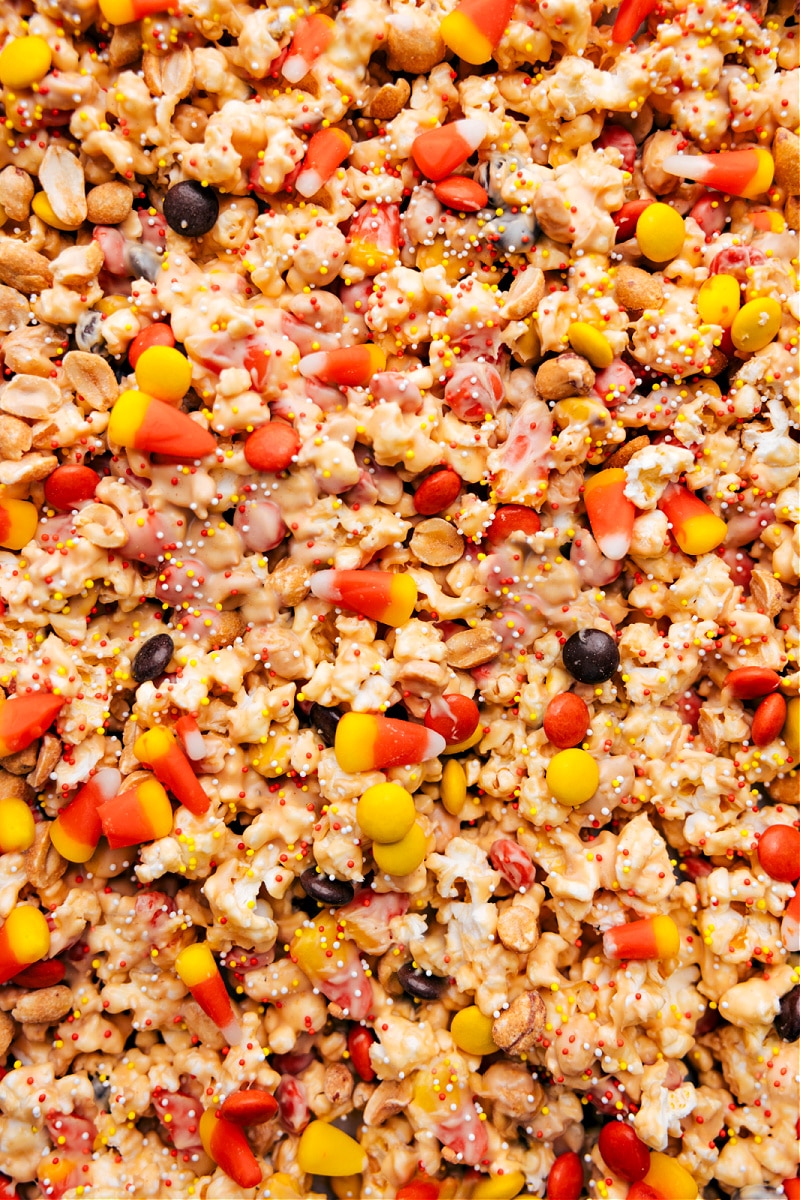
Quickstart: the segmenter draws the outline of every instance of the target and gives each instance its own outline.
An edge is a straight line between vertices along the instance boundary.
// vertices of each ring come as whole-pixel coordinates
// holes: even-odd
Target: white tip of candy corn
[[[471,149],[473,151],[479,146],[486,136],[487,130],[485,123],[481,120],[477,118],[464,118],[456,122],[459,134]]]
[[[321,174],[316,169],[307,169],[300,172],[295,182],[295,190],[306,198],[309,198],[317,193],[321,188],[323,184],[323,180]]]
[[[708,173],[710,164],[701,157],[679,154],[674,154],[666,157],[662,162],[662,168],[669,173],[679,177],[702,181]]]
[[[327,351],[319,351],[314,353],[304,356],[299,363],[299,370],[301,375],[307,378],[320,374],[324,369],[327,359]]]
[[[313,595],[330,603],[338,603],[341,599],[341,591],[336,582],[336,571],[332,569],[315,573],[310,582],[310,589]]]
[[[242,1041],[243,1035],[241,1027],[238,1020],[234,1019],[223,1027],[220,1030],[230,1046],[238,1045]]]
[[[425,748],[421,756],[422,761],[436,757],[443,752],[447,744],[445,738],[434,730],[428,730]]]
[[[310,65],[306,60],[299,55],[292,55],[286,59],[281,69],[283,75],[289,83],[299,83],[305,76],[308,72]]]
[[[602,554],[611,561],[618,561],[624,559],[628,552],[630,545],[630,537],[624,530],[596,538],[597,542]]]

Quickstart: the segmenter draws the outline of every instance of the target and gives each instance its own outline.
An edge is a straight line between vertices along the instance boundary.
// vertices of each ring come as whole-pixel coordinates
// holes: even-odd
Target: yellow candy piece
[[[454,1017],[451,1023],[450,1031],[456,1045],[466,1053],[479,1056],[494,1053],[498,1048],[492,1037],[492,1018],[485,1016],[477,1006],[473,1005],[459,1011]]]
[[[268,1178],[263,1186],[263,1196],[269,1200],[303,1200],[306,1191],[300,1189],[296,1181],[283,1172],[277,1172]]]
[[[792,697],[787,704],[787,713],[781,735],[795,762],[800,758],[800,697]]]
[[[20,550],[34,537],[38,523],[38,511],[35,505],[30,502],[10,497],[6,491],[0,497],[0,546],[14,550]]]
[[[696,1200],[699,1194],[697,1185],[692,1177],[676,1159],[663,1153],[653,1151],[651,1155],[649,1169],[643,1181],[667,1200]]]
[[[780,328],[782,316],[781,304],[772,297],[760,297],[745,304],[736,315],[731,327],[731,338],[736,349],[746,353],[751,353],[762,349],[774,339]]]
[[[685,223],[679,213],[669,205],[662,203],[653,203],[642,212],[637,222],[636,235],[640,250],[645,257],[656,263],[665,263],[677,257],[682,248],[685,236]]]
[[[589,753],[581,749],[574,748],[561,751],[555,755],[548,765],[546,773],[547,784],[554,798],[560,803],[573,807],[581,805],[593,796],[599,784],[599,770],[596,762]]]
[[[173,347],[154,345],[143,351],[137,359],[135,373],[137,384],[140,390],[165,402],[176,404],[182,400],[191,386],[192,368],[189,359]]]
[[[440,752],[440,756],[447,756],[462,752],[470,748],[478,743],[484,735],[483,729],[480,723],[471,736],[460,743],[448,745]]]
[[[461,12],[457,6],[454,11],[445,16],[440,25],[440,36],[447,46],[460,58],[473,65],[480,65],[489,61],[492,57],[494,50],[492,43],[466,14]]]
[[[105,316],[111,316],[116,312],[129,307],[129,302],[126,297],[120,295],[116,296],[110,296],[101,298],[94,307],[95,311],[99,312]]]
[[[310,1123],[302,1133],[297,1149],[297,1163],[301,1170],[310,1174],[328,1176],[348,1176],[360,1174],[367,1166],[367,1155],[360,1145],[343,1131],[321,1120],[317,1120]]]
[[[292,736],[288,733],[278,733],[274,735],[271,729],[265,745],[253,747],[249,754],[249,762],[257,772],[267,778],[276,778],[286,773],[290,766],[290,760],[293,747]]]
[[[740,286],[735,277],[727,274],[719,274],[710,277],[703,283],[698,294],[697,303],[698,312],[702,320],[709,324],[715,324],[729,329],[740,307]]]
[[[404,876],[409,874],[421,864],[425,857],[427,845],[427,838],[421,826],[416,821],[408,833],[400,840],[390,844],[374,842],[372,849],[373,858],[381,871],[394,876]]]
[[[25,89],[44,78],[51,66],[52,58],[50,48],[46,40],[39,36],[33,36],[15,38],[9,41],[0,53],[0,82],[6,87],[14,89]]]
[[[395,783],[383,783],[368,788],[357,803],[356,817],[363,834],[372,840],[384,843],[396,843],[406,836],[414,825],[416,814],[413,798],[407,790]]]
[[[443,771],[441,785],[441,800],[446,811],[452,815],[458,815],[462,810],[466,802],[467,794],[467,788],[466,775],[462,766],[457,760],[451,759],[446,763]]]
[[[613,360],[614,356],[613,350],[608,340],[602,333],[587,322],[577,321],[571,323],[568,329],[567,334],[570,344],[575,351],[587,359],[594,368],[601,369],[608,367]]]
[[[40,191],[33,198],[31,205],[33,212],[46,224],[61,231],[71,231],[78,227],[74,224],[70,225],[65,223],[58,218],[53,210],[45,192]]]
[[[363,1194],[363,1185],[361,1175],[350,1175],[341,1177],[334,1177],[331,1183],[331,1188],[338,1200],[359,1200]]]
[[[518,1195],[525,1183],[525,1175],[518,1170],[483,1179],[476,1185],[471,1194],[472,1200],[511,1200]]]
[[[553,408],[552,413],[554,421],[560,429],[578,424],[587,426],[588,433],[596,440],[603,440],[612,429],[613,419],[610,411],[602,402],[582,397],[570,397],[558,401]]]
[[[7,797],[0,800],[0,853],[24,852],[34,843],[35,827],[32,813],[28,805],[20,797]]]

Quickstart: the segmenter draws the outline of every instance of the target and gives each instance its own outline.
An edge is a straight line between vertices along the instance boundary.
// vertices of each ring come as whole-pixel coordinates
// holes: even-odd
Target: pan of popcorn
[[[798,315],[800,32],[788,1],[362,0],[292,6],[223,0],[8,0],[0,16],[0,331],[0,1197],[9,1200],[324,1200],[800,1200],[797,1133],[800,1002]]]

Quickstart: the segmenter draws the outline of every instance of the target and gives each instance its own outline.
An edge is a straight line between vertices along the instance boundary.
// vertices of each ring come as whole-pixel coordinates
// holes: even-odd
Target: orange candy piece
[[[477,118],[464,118],[418,135],[412,144],[411,153],[418,168],[426,178],[436,182],[444,180],[466,161],[482,142],[487,133],[485,124]]]
[[[307,198],[315,195],[333,174],[339,165],[347,158],[353,141],[346,132],[335,127],[320,130],[316,132],[309,143],[301,170],[295,182],[295,190]]]
[[[7,699],[0,699],[0,758],[25,749],[44,734],[51,725],[65,702],[65,697],[42,691],[25,694],[17,694]]]

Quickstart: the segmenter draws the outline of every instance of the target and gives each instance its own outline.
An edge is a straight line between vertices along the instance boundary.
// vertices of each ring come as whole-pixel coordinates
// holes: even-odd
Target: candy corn
[[[317,1120],[310,1123],[302,1133],[297,1149],[297,1162],[300,1169],[310,1174],[333,1177],[359,1175],[367,1166],[367,1155],[359,1143],[342,1130],[322,1120]]]
[[[368,343],[362,345],[317,352],[305,356],[299,363],[300,374],[305,377],[314,377],[322,382],[342,386],[365,386],[376,372],[382,371],[387,363],[384,352],[377,346]]]
[[[134,743],[133,750],[137,758],[151,768],[159,781],[172,793],[179,802],[196,815],[201,815],[208,810],[210,799],[200,784],[187,757],[181,748],[171,730],[160,726],[151,729],[139,736]]]
[[[26,967],[46,956],[50,948],[50,932],[46,919],[39,909],[23,904],[12,910],[0,931],[0,984],[6,983]]]
[[[62,981],[65,976],[65,966],[59,959],[48,959],[39,961],[27,967],[13,977],[13,983],[17,986],[35,990],[54,986]],[[3,1200],[2,1192],[0,1192],[0,1200]]]
[[[236,1125],[220,1116],[216,1111],[209,1109],[202,1114],[199,1126],[201,1141],[206,1152],[219,1167],[238,1185],[243,1188],[253,1188],[258,1186],[262,1179],[262,1170],[242,1130]]]
[[[646,19],[656,8],[658,0],[622,0],[615,21],[612,32],[612,42],[617,45],[623,45],[629,42]]]
[[[191,761],[196,762],[201,761],[205,756],[206,752],[201,730],[194,717],[186,713],[175,724],[175,731],[186,755]]]
[[[31,809],[22,798],[11,796],[0,799],[0,853],[20,853],[30,848],[35,839],[35,826]]]
[[[627,479],[624,468],[609,468],[589,478],[584,487],[584,500],[593,535],[602,553],[607,558],[617,562],[624,558],[630,546],[636,510],[634,504],[623,494]]]
[[[700,555],[711,552],[724,541],[727,531],[726,523],[712,512],[704,502],[687,488],[677,483],[669,483],[657,505],[665,514],[672,527],[673,534],[681,550],[688,555]]]
[[[98,810],[99,805],[111,800],[117,795],[122,779],[120,772],[115,768],[103,768],[94,775],[67,806],[60,811],[50,826],[51,841],[58,852],[67,860],[74,863],[83,863],[93,855],[102,835],[102,828]]]
[[[349,772],[380,770],[393,766],[416,764],[439,755],[447,745],[443,736],[426,727],[387,717],[350,712],[343,715],[336,728],[334,748],[337,761],[342,770]]]
[[[38,521],[38,514],[36,506],[30,502],[12,498],[0,497],[0,546],[13,550],[20,550],[35,536]]]
[[[147,779],[98,806],[97,811],[101,822],[102,830],[112,849],[118,849],[151,841],[167,836],[172,829],[173,815],[166,791],[156,779]]]
[[[400,235],[400,212],[398,204],[377,204],[370,201],[358,211],[352,220],[348,234],[348,261],[368,275],[374,275],[392,266],[398,258]]]
[[[487,132],[485,124],[477,118],[464,118],[418,135],[412,144],[411,151],[413,158],[423,175],[435,182],[443,180],[464,163],[482,142]]]
[[[372,988],[363,968],[358,948],[355,943],[346,937],[344,923],[329,915],[320,915],[298,930],[290,944],[290,955],[313,985],[329,1000],[337,1004],[354,1021],[363,1020],[370,1011],[373,1001]]]
[[[295,188],[303,197],[310,197],[316,194],[332,175],[338,166],[347,158],[353,141],[348,134],[342,130],[333,127],[317,131],[312,137],[303,161],[303,166],[295,182]]]
[[[177,974],[205,1014],[214,1022],[232,1046],[241,1040],[241,1029],[233,1011],[227,991],[211,951],[205,943],[194,943],[180,952],[175,963]]]
[[[440,26],[440,34],[445,43],[458,57],[471,64],[478,65],[488,62],[492,58],[494,50],[501,39],[514,11],[516,0],[461,0],[454,10],[442,19]]]
[[[111,25],[119,25],[128,24],[146,17],[155,15],[177,9],[177,0],[132,0],[100,0],[100,8],[103,16]]]
[[[328,16],[318,13],[300,19],[297,24],[289,53],[282,66],[282,73],[288,82],[297,83],[306,75],[315,61],[328,47],[334,38],[336,30],[335,22]]]
[[[216,447],[215,438],[179,409],[137,390],[126,390],[119,397],[112,410],[108,426],[108,439],[117,445],[132,448],[147,453],[158,453],[173,457],[197,459],[212,453]]]
[[[399,626],[408,621],[413,613],[417,598],[417,588],[410,574],[365,570],[328,570],[315,573],[311,580],[311,590],[314,595],[333,604],[337,604],[388,625]]]
[[[768,191],[774,176],[774,160],[766,149],[759,147],[697,155],[674,154],[665,157],[662,163],[663,169],[673,175],[698,181],[709,187],[730,195],[752,199]]]
[[[654,1150],[651,1154],[649,1170],[642,1181],[656,1192],[664,1200],[695,1200],[699,1193],[697,1185],[692,1177],[674,1157]]]
[[[0,699],[0,759],[26,748],[49,728],[65,702],[65,697],[42,691],[22,695],[17,694],[7,699]]]
[[[661,959],[671,957],[678,953],[680,945],[680,936],[675,922],[668,916],[661,915],[616,926],[606,932],[603,938],[603,950],[607,957],[619,959]]]

